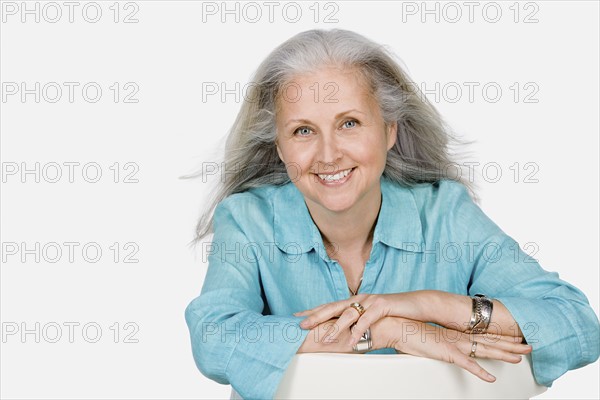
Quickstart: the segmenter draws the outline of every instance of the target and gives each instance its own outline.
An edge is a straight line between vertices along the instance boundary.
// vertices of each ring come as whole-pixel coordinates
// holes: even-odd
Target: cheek
[[[357,161],[361,161],[365,163],[370,164],[377,162],[381,159],[386,157],[387,151],[386,143],[382,141],[365,138],[365,140],[356,141],[348,147],[349,153]]]
[[[285,161],[286,167],[290,176],[298,176],[302,174],[306,174],[310,171],[311,165],[313,158],[311,153],[308,149],[298,146],[287,146],[289,147],[280,148],[283,157]]]
[[[387,159],[387,148],[384,142],[381,146],[378,142],[377,146],[371,147],[366,147],[362,150],[360,161],[366,165],[382,169],[385,167]],[[373,144],[370,145],[373,146]]]

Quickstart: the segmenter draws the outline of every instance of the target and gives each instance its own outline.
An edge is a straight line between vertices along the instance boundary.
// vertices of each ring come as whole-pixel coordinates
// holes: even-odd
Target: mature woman
[[[212,243],[207,247],[209,266],[201,294],[186,309],[194,357],[200,372],[219,383],[230,383],[243,398],[272,398],[293,354],[304,352],[400,352],[452,362],[490,383],[496,379],[477,364],[477,358],[490,358],[515,363],[531,351],[536,382],[548,386],[566,371],[595,361],[599,354],[599,323],[584,294],[525,255],[516,242],[491,221],[471,199],[469,182],[453,179],[449,149],[452,138],[437,112],[384,49],[356,33],[340,30],[313,30],[296,35],[273,51],[260,66],[227,141],[224,178],[213,203],[199,223],[197,241],[213,231]]]

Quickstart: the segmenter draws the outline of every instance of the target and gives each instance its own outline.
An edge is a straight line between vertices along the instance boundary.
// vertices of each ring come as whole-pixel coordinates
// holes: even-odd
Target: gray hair
[[[205,236],[212,232],[213,214],[217,205],[229,195],[265,185],[281,185],[290,182],[285,165],[279,158],[275,145],[276,137],[275,116],[278,98],[284,85],[294,76],[313,71],[325,66],[332,66],[355,69],[364,77],[380,107],[386,126],[397,121],[397,141],[387,154],[387,161],[383,175],[391,180],[408,187],[421,183],[433,183],[442,179],[452,179],[465,185],[476,200],[473,183],[464,178],[463,167],[451,159],[449,148],[458,145],[467,144],[454,136],[437,111],[384,47],[352,31],[334,29],[330,30],[311,30],[299,33],[273,50],[258,68],[225,143],[224,165],[228,170],[221,178],[213,192],[208,207],[201,216],[196,227],[196,236],[192,243],[196,244]],[[200,171],[182,178],[206,177],[206,171]],[[449,165],[456,169],[453,174]]]

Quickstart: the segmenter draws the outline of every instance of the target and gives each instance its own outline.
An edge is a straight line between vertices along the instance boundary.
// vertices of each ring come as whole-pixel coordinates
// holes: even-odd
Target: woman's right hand
[[[531,345],[522,344],[520,338],[489,334],[471,334],[429,324],[423,322],[394,317],[387,317],[387,331],[389,347],[393,347],[397,352],[439,360],[455,364],[487,382],[494,382],[496,378],[477,363],[476,358],[494,359],[512,363],[517,363],[521,361],[522,355],[530,353],[532,349]],[[470,357],[473,341],[477,343],[474,357]]]

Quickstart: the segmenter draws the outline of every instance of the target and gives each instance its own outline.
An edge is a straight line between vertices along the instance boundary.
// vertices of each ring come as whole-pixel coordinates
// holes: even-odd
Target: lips
[[[339,184],[343,183],[348,180],[352,173],[355,168],[348,168],[350,169],[342,170],[333,174],[315,174],[319,179],[320,182],[324,184]]]

